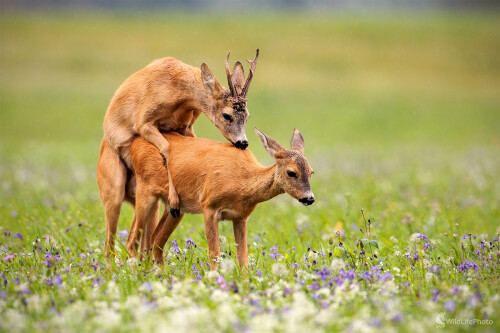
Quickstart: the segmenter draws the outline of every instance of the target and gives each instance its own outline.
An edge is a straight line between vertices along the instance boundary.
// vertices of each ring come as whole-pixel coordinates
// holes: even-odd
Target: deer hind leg
[[[151,244],[152,240],[151,240],[153,233],[157,226],[159,218],[159,214],[160,202],[161,201],[157,200],[154,207],[149,215],[148,220],[145,221],[144,229],[141,242],[141,253],[140,257],[142,261],[143,256],[150,257],[152,250]]]
[[[177,217],[174,217],[166,208],[152,236],[154,258],[157,263],[161,265],[165,264],[164,263],[163,256],[163,251],[165,244],[182,219],[184,215],[184,213]]]
[[[99,191],[105,210],[106,234],[105,247],[104,251],[107,259],[108,267],[111,262],[111,258],[114,253],[114,239],[116,232],[122,204],[125,197],[125,189],[127,178],[127,168],[120,158],[119,154],[103,139],[101,146],[101,150],[97,166],[96,174]]]
[[[133,221],[127,240],[126,246],[130,256],[134,258],[137,256],[138,243],[141,238],[141,233],[143,230],[145,225],[147,225],[153,216],[158,210],[158,198],[155,196],[145,196],[139,189],[137,193],[135,209],[135,213]],[[144,245],[142,242],[141,252]],[[142,252],[140,258],[142,260]]]

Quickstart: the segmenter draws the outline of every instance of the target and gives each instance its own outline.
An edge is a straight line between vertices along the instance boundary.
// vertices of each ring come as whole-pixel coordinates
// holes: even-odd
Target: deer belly
[[[183,202],[182,197],[180,198],[181,202],[181,210],[183,213],[196,215],[197,214],[202,214],[203,212],[202,207],[199,205],[191,205],[188,201],[188,203]]]

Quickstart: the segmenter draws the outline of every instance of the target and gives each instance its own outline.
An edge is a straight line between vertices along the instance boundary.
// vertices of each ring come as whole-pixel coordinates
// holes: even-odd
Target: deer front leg
[[[157,128],[153,123],[146,123],[139,127],[139,134],[146,140],[156,146],[159,150],[163,158],[164,165],[167,169],[168,173],[169,185],[169,189],[168,200],[170,209],[170,213],[176,218],[180,217],[180,202],[179,197],[175,188],[173,184],[171,175],[170,171],[167,167],[167,163],[169,158],[169,144],[167,140],[163,137]]]
[[[205,230],[210,256],[211,270],[217,270],[217,259],[220,254],[219,236],[218,227],[218,220],[216,216],[215,212],[204,212],[204,218]]]
[[[240,220],[233,220],[233,229],[236,243],[237,247],[237,257],[240,267],[242,270],[246,269],[248,262],[248,257],[247,234],[247,219],[242,219]]]

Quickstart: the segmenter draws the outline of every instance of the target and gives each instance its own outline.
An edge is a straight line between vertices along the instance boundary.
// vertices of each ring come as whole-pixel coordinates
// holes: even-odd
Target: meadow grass
[[[43,13],[3,13],[0,17],[0,277],[0,330],[5,331],[256,331],[429,331],[442,322],[446,331],[498,330],[499,297],[500,107],[500,25],[497,14],[434,13],[363,16],[350,14],[246,14],[234,18],[217,14]],[[220,223],[223,254],[218,272],[210,272],[207,265],[207,246],[201,216],[186,216],[167,245],[165,268],[129,259],[122,245],[117,248],[118,265],[108,272],[104,263],[104,216],[95,181],[95,169],[102,132],[102,119],[113,92],[126,77],[157,57],[173,56],[195,66],[205,61],[224,85],[224,56],[229,49],[233,60],[253,57],[256,47],[262,51],[248,98],[251,117],[246,128],[251,150],[264,165],[272,162],[251,130],[255,126],[287,147],[294,126],[300,129],[305,139],[305,152],[315,173],[311,181],[317,202],[305,208],[285,194],[259,206],[250,217],[248,231],[250,262],[248,277],[243,277],[235,262],[235,247],[231,223]],[[194,128],[198,136],[224,140],[203,115]],[[123,242],[133,216],[133,208],[124,205],[120,219],[118,241]],[[469,324],[450,322],[446,319],[479,319],[487,322]],[[371,225],[368,229],[361,214],[362,208]]]

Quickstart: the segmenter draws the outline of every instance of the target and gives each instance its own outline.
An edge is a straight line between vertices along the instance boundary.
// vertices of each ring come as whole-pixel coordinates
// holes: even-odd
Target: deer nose
[[[239,149],[244,150],[248,147],[248,141],[246,140],[238,140],[235,144],[234,143],[235,147]]]
[[[299,198],[299,202],[300,202],[306,206],[312,205],[315,201],[315,199],[313,195],[310,196],[301,198],[300,200]]]

